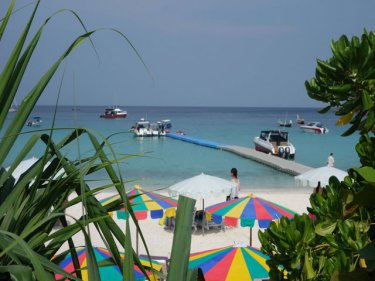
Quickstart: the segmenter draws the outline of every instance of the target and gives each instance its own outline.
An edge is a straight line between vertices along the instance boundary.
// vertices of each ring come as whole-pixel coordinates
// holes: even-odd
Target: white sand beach
[[[249,243],[249,227],[237,227],[225,227],[226,230],[214,229],[207,231],[203,234],[200,228],[192,234],[191,253],[232,245],[235,243]],[[166,229],[159,224],[159,219],[151,219],[149,215],[147,219],[139,221],[144,237],[145,237],[150,255],[155,256],[160,256],[169,257],[171,252],[173,239],[173,230]],[[270,189],[264,190],[252,190],[252,193],[258,197],[277,203],[299,213],[304,213],[309,205],[309,197],[311,193],[311,189],[301,188],[289,188],[283,189],[279,187],[271,191]],[[90,227],[90,232],[94,246],[104,246],[99,234],[94,227]],[[68,209],[66,212],[76,218],[80,217],[82,210],[81,206],[75,206]],[[253,247],[259,248],[261,246],[257,235],[259,228],[257,226],[253,228]],[[211,199],[205,201],[205,206],[209,206],[226,200],[220,197]],[[77,246],[84,246],[84,239],[82,235],[77,235],[73,238]],[[131,223],[131,230],[134,249],[136,245],[136,235],[135,226]],[[114,194],[114,192],[106,192],[96,196],[99,200]],[[115,215],[115,220],[125,232],[125,220],[118,220]],[[141,241],[139,243],[139,254],[146,254],[145,248]],[[246,196],[248,192],[241,191],[241,196]],[[167,195],[166,191],[164,194]]]

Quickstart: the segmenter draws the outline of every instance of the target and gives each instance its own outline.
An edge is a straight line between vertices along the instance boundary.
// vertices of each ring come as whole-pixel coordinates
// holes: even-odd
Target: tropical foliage
[[[125,229],[121,229],[107,213],[109,207],[113,210],[121,207],[122,202],[138,229],[143,243],[144,239],[125,192],[124,186],[125,182],[120,172],[116,169],[118,162],[127,156],[117,157],[110,144],[110,138],[101,138],[82,128],[74,128],[68,131],[65,137],[56,142],[54,136],[55,128],[43,131],[35,131],[21,150],[11,157],[13,159],[8,170],[1,168],[0,173],[0,280],[54,280],[54,273],[58,273],[73,280],[80,280],[80,271],[76,270],[76,276],[63,271],[56,265],[67,252],[61,252],[62,246],[68,244],[68,252],[72,254],[77,270],[79,266],[75,250],[76,246],[72,237],[79,232],[84,236],[87,249],[88,271],[90,281],[100,280],[96,261],[93,252],[93,243],[88,226],[94,227],[113,256],[111,262],[118,265],[123,272],[124,280],[134,281],[133,270],[134,262],[145,271],[132,247],[128,219]],[[32,71],[26,71],[33,56],[45,27],[54,16],[47,18],[33,35],[30,30],[41,1],[36,1],[25,26],[0,72],[0,128],[2,136],[0,140],[0,167],[4,167],[5,162],[22,131],[24,125],[33,108],[62,63],[81,43],[89,39],[97,31],[86,31],[69,45],[63,53],[39,79],[33,88],[26,95],[12,119],[7,123],[8,112],[18,92],[19,86],[26,75]],[[188,273],[186,261],[190,247],[191,221],[187,219],[186,213],[191,216],[194,200],[181,197],[177,220],[176,234],[181,227],[185,232],[177,235],[178,243],[174,245],[171,267],[171,271],[179,273],[178,278],[171,274],[168,280],[197,280],[196,275]],[[11,174],[39,144],[44,144],[45,150],[36,163],[24,171],[17,180]],[[109,187],[114,187],[121,196],[118,204],[103,208],[94,195]],[[94,189],[90,188],[86,181],[86,176],[94,174],[100,170],[105,171],[111,183]],[[4,42],[9,20],[15,11],[15,0],[10,0],[5,14],[0,23],[0,43]],[[64,152],[73,149],[79,150],[79,142],[82,137],[87,138],[92,146],[92,154],[83,156],[78,152],[75,158],[68,157]],[[82,204],[83,215],[78,218],[69,218],[64,211],[75,204]],[[116,241],[121,245],[130,258],[121,260]],[[58,222],[63,228],[53,229]],[[120,35],[130,43],[124,35],[116,31]],[[81,19],[74,13],[80,23]],[[186,279],[188,275],[194,279]],[[69,220],[73,222],[68,225]]]
[[[375,33],[364,31],[362,38],[354,37],[350,40],[345,36],[331,43],[332,56],[328,61],[318,60],[315,77],[305,83],[308,94],[311,98],[330,104],[319,112],[325,113],[331,109],[335,109],[335,114],[340,117],[337,122],[338,125],[350,124],[352,126],[342,135],[346,136],[358,131],[360,135],[356,149],[362,166],[358,168],[353,168],[348,171],[348,175],[343,182],[339,182],[335,177],[331,177],[329,184],[322,194],[312,194],[310,198],[311,207],[307,209],[315,217],[311,219],[306,213],[300,216],[296,215],[292,221],[281,219],[280,224],[272,223],[268,229],[258,234],[262,244],[262,250],[271,257],[269,264],[271,269],[270,276],[272,280],[281,280],[286,277],[291,280],[372,280],[375,276],[375,226],[375,139],[373,135],[375,122]],[[277,270],[279,265],[283,265],[284,271]]]
[[[318,59],[315,77],[309,81],[304,82],[308,95],[313,99],[330,104],[321,110],[322,114],[330,109],[334,107],[336,115],[341,116],[337,124],[342,125],[350,123],[351,127],[343,135],[349,135],[358,130],[362,133],[366,133],[374,130],[375,118],[375,109],[374,105],[375,97],[375,33],[365,31],[361,38],[354,36],[350,41],[345,35],[341,36],[339,40],[331,42],[331,48],[333,55],[329,60],[325,61]]]

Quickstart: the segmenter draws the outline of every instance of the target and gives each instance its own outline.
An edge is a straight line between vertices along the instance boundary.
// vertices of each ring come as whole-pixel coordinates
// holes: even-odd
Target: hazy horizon
[[[242,106],[230,105],[226,106],[222,105],[221,106],[213,105],[206,105],[202,106],[198,105],[194,106],[188,105],[138,105],[120,105],[122,104],[110,105],[111,104],[105,105],[98,104],[92,105],[86,105],[82,104],[78,105],[66,104],[62,104],[64,105],[58,105],[58,107],[62,106],[63,107],[104,107],[102,108],[116,106],[120,107],[126,111],[126,107],[183,107],[187,108],[191,107],[206,108],[291,108],[312,109],[316,109],[318,110],[323,107],[315,106]],[[54,104],[39,104],[36,106],[41,107],[50,107],[57,106]]]

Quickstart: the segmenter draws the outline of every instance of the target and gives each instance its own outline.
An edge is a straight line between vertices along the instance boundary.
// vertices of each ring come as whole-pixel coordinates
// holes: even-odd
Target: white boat
[[[151,123],[143,118],[139,118],[141,119],[135,123],[130,130],[133,131],[135,136],[140,137],[144,137],[165,136],[167,131],[166,126],[164,122],[165,120],[156,122],[157,123]],[[170,120],[167,120],[168,121],[170,122]]]
[[[9,109],[8,113],[9,112],[16,112],[17,111],[17,107],[18,107],[17,103],[14,99],[15,104],[14,102]]]
[[[9,109],[9,112],[13,112],[17,111],[16,107],[12,105]]]
[[[42,122],[42,119],[39,117],[33,117],[31,120],[27,121],[26,126],[31,127],[40,127]]]
[[[288,132],[283,132],[275,130],[269,130],[265,131],[261,131],[260,137],[254,137],[255,149],[258,151],[278,156],[282,158],[289,159],[294,159],[295,155],[295,148],[292,143],[289,142],[288,137]]]
[[[125,118],[127,117],[127,112],[116,106],[114,107],[109,107],[105,109],[105,113],[101,115],[100,114],[100,118],[112,119]]]
[[[301,125],[300,127],[304,132],[320,134],[325,134],[329,132],[328,128],[324,127],[323,126],[320,122],[311,122],[305,125]]]
[[[291,127],[292,125],[292,120],[286,121],[288,120],[284,120],[284,121],[279,119],[278,122],[279,126],[284,127]]]

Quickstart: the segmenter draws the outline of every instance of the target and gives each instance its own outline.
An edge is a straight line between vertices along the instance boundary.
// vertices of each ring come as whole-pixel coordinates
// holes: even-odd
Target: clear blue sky
[[[343,34],[360,36],[365,28],[370,31],[375,29],[375,1],[319,0],[309,1],[297,0],[293,1],[267,0],[254,1],[218,0],[164,1],[154,0],[140,1],[118,0],[50,0],[42,1],[37,17],[37,25],[59,8],[72,9],[79,14],[89,30],[104,27],[112,27],[124,33],[138,50],[151,72],[151,77],[133,52],[121,37],[110,31],[100,31],[92,37],[100,57],[100,63],[89,43],[83,43],[67,61],[65,79],[62,91],[61,104],[96,105],[107,105],[116,104],[125,105],[218,106],[320,106],[324,105],[309,99],[304,88],[304,81],[313,77],[317,58],[327,59],[331,56],[330,43],[332,39],[337,39]],[[83,30],[72,15],[66,13],[56,17],[48,24],[39,47],[28,72],[28,77],[21,86],[19,100],[28,91],[38,77]],[[31,10],[30,7],[17,13],[13,19],[1,47],[0,65],[4,65],[4,55],[10,52],[11,46]],[[62,70],[52,82],[38,104],[54,104]],[[0,10],[3,14],[6,1],[0,1]],[[19,7],[30,1],[19,1],[15,4]]]

